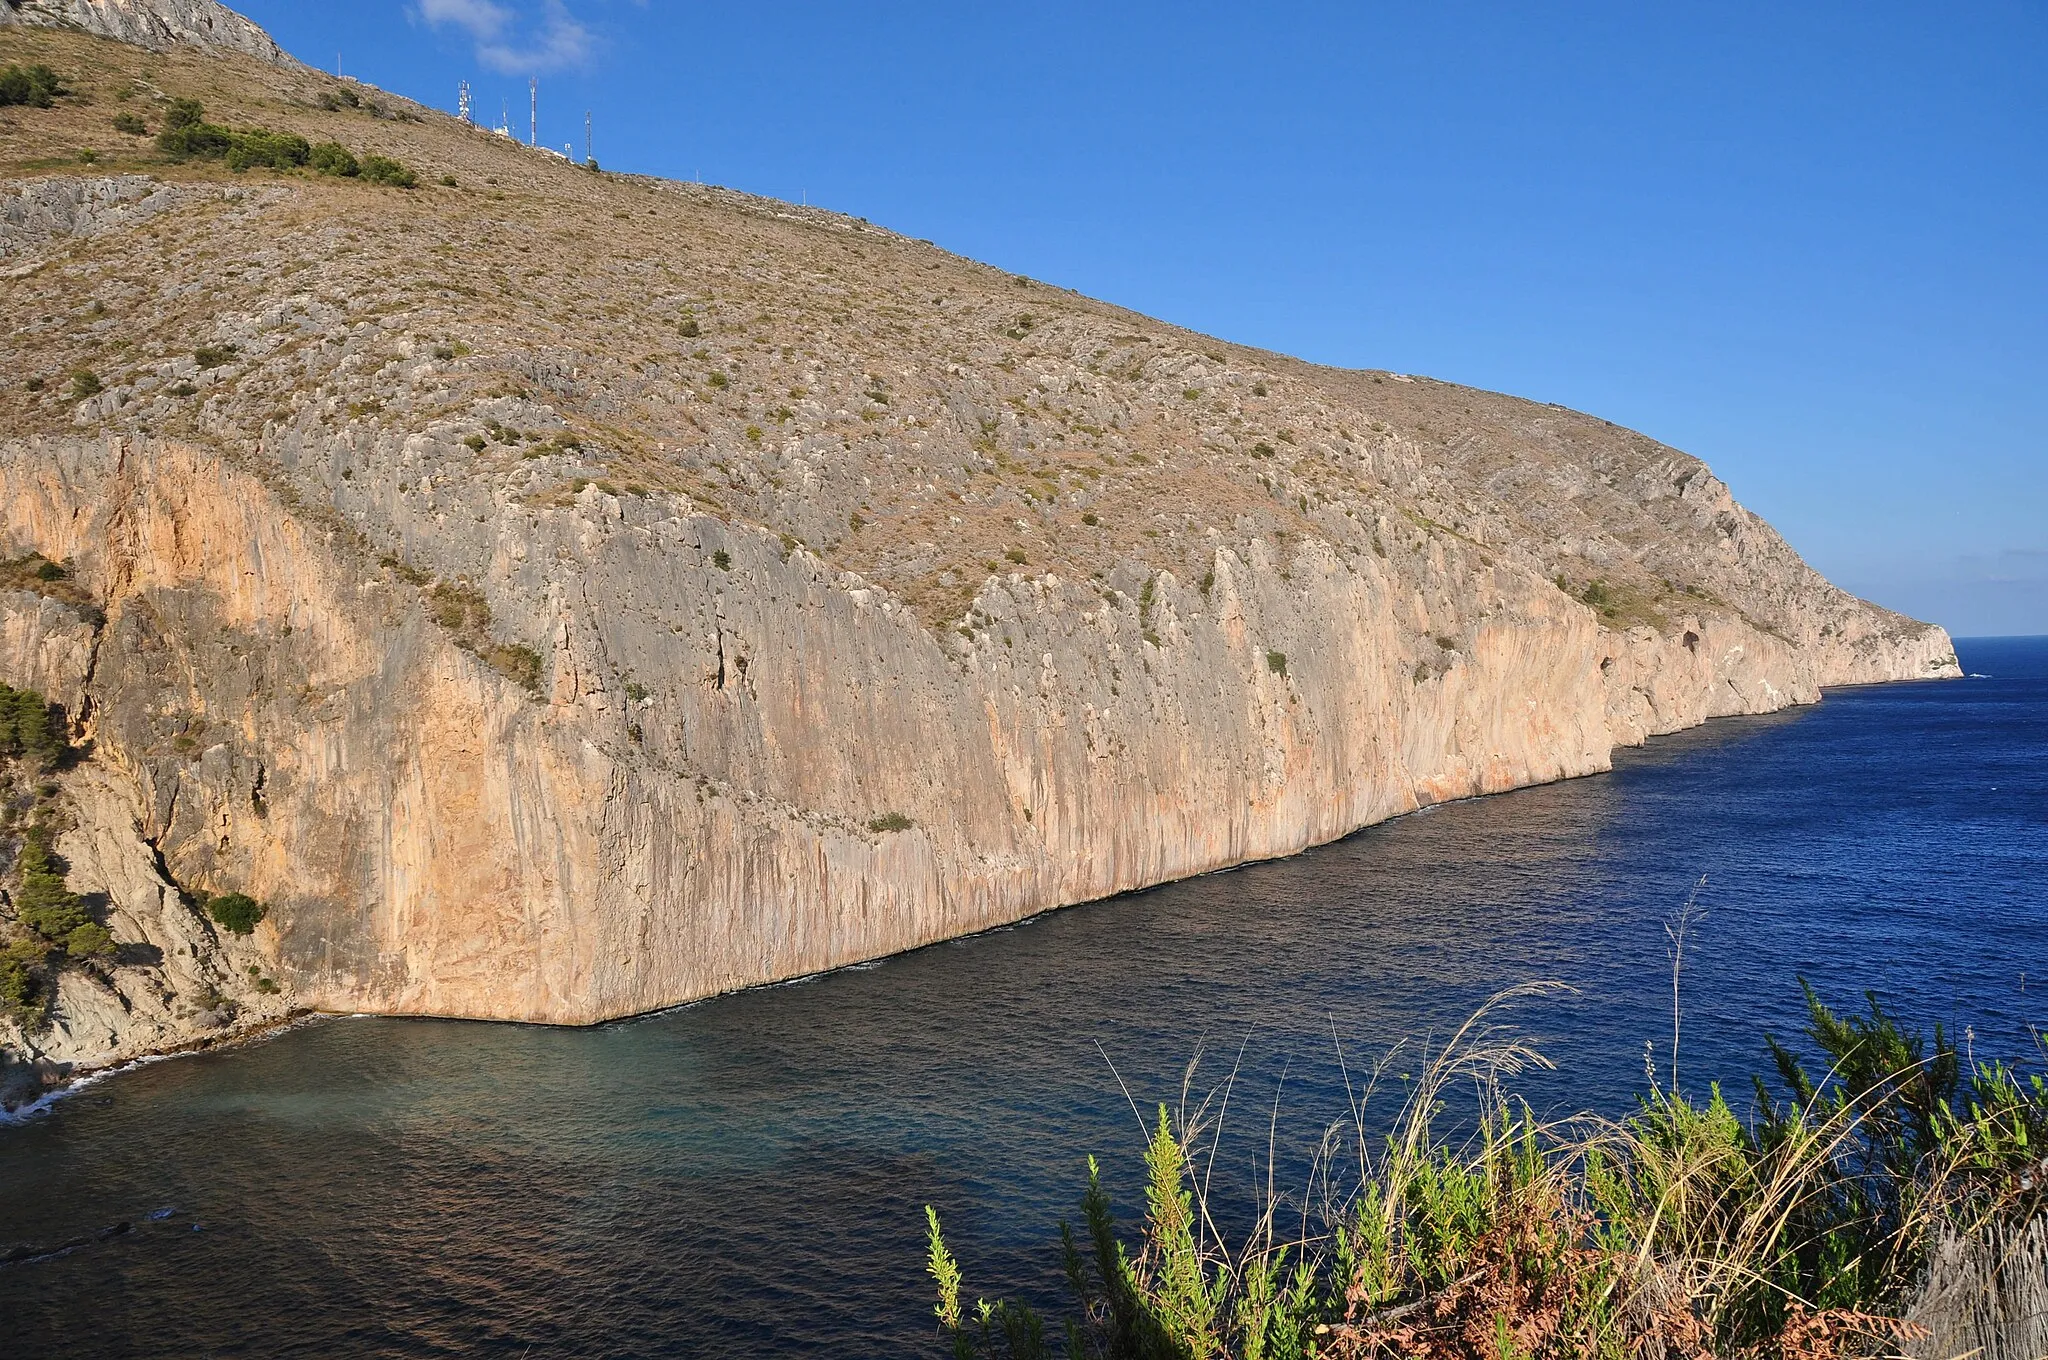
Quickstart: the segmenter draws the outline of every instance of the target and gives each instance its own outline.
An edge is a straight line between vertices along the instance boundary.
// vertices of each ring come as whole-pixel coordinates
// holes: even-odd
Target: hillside
[[[1606,769],[1613,747],[1715,717],[1814,701],[1821,686],[1956,674],[1946,634],[1850,597],[1818,576],[1695,458],[1588,415],[1403,374],[1335,371],[1187,332],[832,214],[702,186],[594,172],[373,90],[234,48],[138,47],[75,31],[0,25],[0,65],[47,63],[71,91],[46,107],[0,107],[0,558],[0,680],[62,702],[81,751],[38,796],[19,775],[17,826],[41,815],[122,948],[117,958],[56,966],[14,1046],[56,1061],[98,1063],[315,1007],[587,1022],[859,960],[1174,877],[1299,849],[1430,802]],[[198,99],[209,126],[268,129],[403,162],[417,186],[165,156],[154,141],[177,99]],[[193,902],[243,890],[270,908],[252,935],[222,932]]]

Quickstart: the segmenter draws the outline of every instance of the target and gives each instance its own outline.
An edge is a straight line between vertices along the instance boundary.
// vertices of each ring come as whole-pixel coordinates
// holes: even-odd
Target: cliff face
[[[259,26],[214,0],[0,0],[0,28],[10,24],[67,28],[147,48],[162,49],[181,44],[232,51],[277,65],[296,65]]]
[[[234,117],[374,147],[457,182],[408,194],[299,178],[232,178],[138,160],[103,179],[25,178],[7,186],[5,305],[30,321],[5,339],[10,407],[0,418],[0,553],[62,560],[92,602],[0,593],[0,679],[64,701],[91,756],[61,776],[73,887],[104,894],[121,960],[64,974],[47,1030],[14,1041],[55,1060],[100,1062],[309,1007],[587,1022],[873,957],[1068,904],[1317,843],[1426,803],[1606,769],[1613,747],[1714,717],[1814,701],[1823,685],[1955,674],[1947,636],[1830,587],[1692,458],[1595,418],[1403,375],[1338,373],[1191,335],[832,216],[713,191],[592,175],[432,115],[415,122],[320,109],[321,77],[288,84]],[[247,890],[272,907],[253,937],[220,936],[180,892]],[[240,58],[183,57],[159,75],[219,105]],[[22,155],[82,134],[56,109],[8,132]],[[65,37],[73,69],[124,80],[122,48]]]

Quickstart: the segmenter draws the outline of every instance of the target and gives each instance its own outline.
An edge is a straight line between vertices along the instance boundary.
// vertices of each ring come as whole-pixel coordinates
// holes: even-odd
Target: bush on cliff
[[[25,758],[47,767],[58,763],[69,750],[62,707],[51,703],[40,693],[31,689],[15,690],[0,682],[0,758]]]
[[[1373,1137],[1360,1098],[1324,1139],[1315,1185],[1293,1198],[1267,1194],[1235,1215],[1206,1199],[1228,1083],[1174,1119],[1163,1105],[1145,1155],[1146,1211],[1132,1242],[1122,1239],[1092,1157],[1077,1230],[1061,1225],[1064,1274],[1076,1301],[1062,1353],[1133,1360],[1323,1356],[1330,1360],[1480,1360],[1708,1356],[1740,1360],[1832,1360],[1897,1353],[1901,1342],[1929,1332],[1909,1311],[1974,1344],[1992,1338],[1974,1318],[1997,1315],[1973,1297],[1952,1308],[1924,1288],[1935,1242],[2009,1242],[2048,1211],[2048,1083],[1994,1063],[1965,1063],[1937,1028],[1931,1043],[1903,1029],[1872,999],[1868,1016],[1837,1016],[1809,990],[1807,1038],[1829,1064],[1818,1082],[1785,1046],[1766,1040],[1786,1102],[1758,1082],[1759,1113],[1744,1122],[1714,1088],[1703,1101],[1655,1083],[1628,1119],[1546,1122],[1502,1092],[1502,1080],[1542,1060],[1531,1048],[1492,1029],[1486,1008],[1423,1064],[1389,1135]],[[962,1307],[962,1272],[927,1206],[927,1269],[937,1288],[936,1318],[951,1356],[1050,1357],[1042,1318],[1008,1301]],[[2010,1307],[2048,1288],[2048,1261],[2020,1254],[1997,1285]],[[1442,1132],[1447,1097],[1470,1082],[1480,1095],[1469,1137]],[[1217,1225],[1236,1221],[1253,1226],[1234,1242]]]
[[[51,944],[62,947],[75,930],[94,923],[79,896],[70,890],[66,878],[66,865],[53,849],[47,826],[32,826],[24,838],[18,858],[19,885],[13,897],[17,919]]]
[[[40,974],[48,955],[48,946],[38,939],[16,938],[0,946],[0,1011],[25,1028],[31,1027],[39,1014],[43,991]]]
[[[209,898],[206,903],[207,912],[218,925],[236,935],[248,936],[267,915],[267,907],[242,892],[231,892]]]

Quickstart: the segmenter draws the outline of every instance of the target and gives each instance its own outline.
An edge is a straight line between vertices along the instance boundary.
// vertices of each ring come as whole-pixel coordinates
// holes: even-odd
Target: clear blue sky
[[[2039,0],[1947,5],[1029,4],[672,3],[663,0],[239,0],[299,57],[448,109],[463,77],[492,121],[504,101],[524,128],[527,73],[542,77],[542,140],[582,148],[583,112],[594,112],[597,157],[606,167],[710,181],[850,212],[963,253],[1201,330],[1330,364],[1395,368],[1565,404],[1635,427],[1704,458],[1821,570],[1853,590],[1963,633],[2048,632],[2048,7]]]

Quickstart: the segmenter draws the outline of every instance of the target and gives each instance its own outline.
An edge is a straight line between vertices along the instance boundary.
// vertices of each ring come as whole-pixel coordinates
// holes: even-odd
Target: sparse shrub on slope
[[[346,148],[334,141],[313,145],[300,135],[263,128],[235,130],[205,122],[203,105],[192,99],[177,99],[170,104],[156,142],[160,150],[173,158],[223,160],[229,169],[239,173],[256,167],[285,171],[306,168],[335,177],[359,177],[368,182],[405,189],[416,187],[416,174],[399,160],[368,153],[359,160]]]
[[[232,134],[230,145],[225,158],[228,168],[238,172],[257,167],[287,170],[307,165],[311,149],[305,138],[292,134],[259,129],[252,131]]]
[[[41,108],[51,108],[56,99],[70,93],[48,65],[32,64],[27,66],[10,65],[0,69],[0,106],[17,105]]]
[[[203,105],[197,100],[181,98],[172,100],[165,113],[157,144],[160,151],[177,158],[217,159],[225,157],[232,143],[232,134],[225,128],[205,123]]]
[[[320,174],[341,177],[355,177],[361,169],[356,157],[346,147],[334,142],[325,142],[311,146],[308,165]]]
[[[368,182],[404,189],[416,188],[417,180],[413,171],[399,161],[378,155],[368,154],[362,158],[360,169],[361,178]]]

